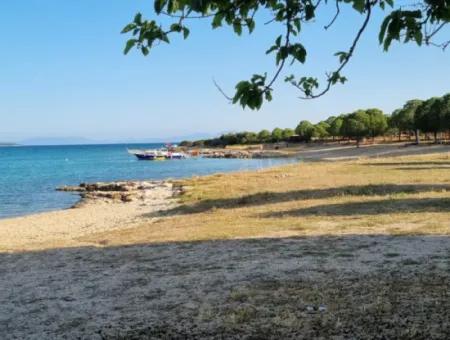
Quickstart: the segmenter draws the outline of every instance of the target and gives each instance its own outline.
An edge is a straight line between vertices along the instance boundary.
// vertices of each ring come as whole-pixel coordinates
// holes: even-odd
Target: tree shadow
[[[450,237],[429,235],[395,236],[377,235],[359,235],[242,239],[115,246],[100,248],[92,246],[17,253],[0,253],[0,338],[36,339],[63,338],[143,339],[259,338],[327,338],[332,337],[377,338],[410,338],[401,332],[411,329],[420,330],[419,338],[445,338],[444,334],[448,329],[448,294]],[[338,313],[340,322],[334,322]]]
[[[364,202],[355,202],[335,204],[329,204],[291,210],[266,213],[258,216],[268,218],[276,218],[290,216],[341,216],[364,215],[372,215],[394,213],[410,213],[433,212],[450,212],[450,198],[410,198],[408,199],[400,199],[380,200]]]
[[[450,165],[448,166],[431,166],[413,167],[410,166],[406,167],[399,167],[393,168],[393,170],[397,170],[404,171],[402,170],[411,171],[432,170],[450,170]]]
[[[323,199],[342,196],[379,196],[399,194],[410,194],[437,191],[445,191],[450,190],[450,185],[444,184],[379,184],[375,185],[370,185],[346,186],[334,188],[297,190],[282,192],[262,192],[235,198],[215,199],[203,200],[197,203],[184,205],[168,210],[161,212],[152,213],[151,216],[159,216],[193,214],[208,211],[215,208],[228,209],[278,203],[301,200],[316,199]]]
[[[404,167],[413,166],[419,166],[438,165],[442,166],[445,165],[450,165],[450,162],[446,161],[420,161],[414,162],[416,161],[413,161],[409,162],[381,162],[363,163],[363,165],[376,166],[406,166]]]

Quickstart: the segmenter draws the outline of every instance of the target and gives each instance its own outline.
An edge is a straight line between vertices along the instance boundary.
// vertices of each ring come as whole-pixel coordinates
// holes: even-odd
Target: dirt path
[[[422,155],[446,152],[450,152],[450,145],[420,145],[418,146],[395,143],[393,144],[386,144],[364,145],[357,149],[354,145],[348,146],[344,145],[322,146],[314,146],[304,147],[299,150],[298,156],[304,160],[315,161],[321,160],[330,161],[348,160],[357,159],[363,157],[367,157],[371,158],[376,157],[392,157],[401,156]]]

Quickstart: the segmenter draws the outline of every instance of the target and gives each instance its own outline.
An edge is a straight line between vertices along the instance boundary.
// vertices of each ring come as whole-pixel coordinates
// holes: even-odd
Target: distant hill
[[[15,143],[5,142],[0,142],[0,147],[14,146],[18,146],[19,145]]]
[[[164,142],[178,143],[185,140],[195,140],[208,139],[212,138],[217,137],[217,134],[201,133],[196,133],[192,134],[179,136],[166,137],[144,138],[133,138],[121,140],[117,141],[117,143],[166,143]]]
[[[50,138],[42,137],[37,137],[35,138],[26,139],[20,142],[20,144],[25,145],[70,145],[91,144],[95,144],[99,142],[81,137],[54,137]]]
[[[114,144],[155,143],[165,143],[167,142],[178,143],[184,140],[192,140],[209,139],[217,136],[216,134],[202,133],[195,133],[189,135],[166,137],[132,138],[112,139],[98,140],[81,137],[41,137],[31,138],[20,141],[20,145],[75,145],[98,144]]]

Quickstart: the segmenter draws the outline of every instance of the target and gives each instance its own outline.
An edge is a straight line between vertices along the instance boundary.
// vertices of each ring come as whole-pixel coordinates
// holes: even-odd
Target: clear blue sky
[[[297,92],[284,83],[277,84],[274,101],[257,113],[229,105],[212,84],[213,76],[230,94],[237,80],[247,79],[252,73],[274,72],[273,58],[264,56],[264,52],[276,36],[280,26],[259,26],[252,36],[236,37],[229,28],[211,31],[207,22],[193,24],[190,37],[186,42],[176,38],[171,45],[162,45],[145,58],[136,52],[124,57],[122,51],[126,37],[118,33],[138,10],[151,17],[153,0],[17,0],[0,2],[0,40],[2,44],[0,95],[0,140],[11,141],[40,136],[53,137],[78,136],[96,139],[116,139],[163,137],[205,132],[271,129],[275,127],[294,127],[302,118],[316,122],[332,114],[339,114],[366,107],[378,107],[389,113],[410,98],[425,98],[450,92],[450,54],[435,48],[419,48],[414,45],[394,45],[389,53],[383,53],[377,42],[377,34],[382,16],[378,13],[364,37],[355,57],[344,73],[350,80],[346,85],[336,87],[325,97],[312,101],[299,101]],[[336,65],[335,51],[347,49],[362,18],[345,11],[331,31],[325,33],[321,26],[332,17],[332,5],[329,11],[322,13],[316,24],[305,27],[304,45],[309,49],[308,63],[288,71],[299,74],[319,76]]]

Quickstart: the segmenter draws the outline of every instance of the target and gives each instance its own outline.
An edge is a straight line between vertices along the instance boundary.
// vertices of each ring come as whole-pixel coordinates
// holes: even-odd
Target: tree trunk
[[[415,142],[418,146],[420,144],[419,131],[417,128],[414,132],[415,134]]]
[[[437,133],[435,130],[434,135],[434,142],[437,143]]]
[[[401,142],[401,131],[399,131],[398,137],[398,141]]]

